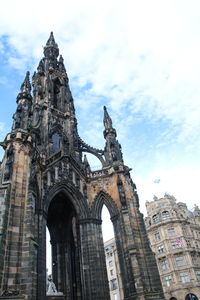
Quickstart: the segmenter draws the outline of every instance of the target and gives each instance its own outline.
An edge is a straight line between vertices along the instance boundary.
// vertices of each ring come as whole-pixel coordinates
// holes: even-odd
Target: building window
[[[113,265],[113,261],[111,259],[109,262],[109,267],[112,267]]]
[[[168,211],[163,211],[162,214],[162,219],[164,220],[170,218],[170,215]]]
[[[168,236],[170,236],[170,237],[175,235],[175,231],[174,228],[170,228],[166,231],[168,231]]]
[[[177,266],[181,266],[185,265],[185,261],[183,256],[177,256],[176,258],[175,256],[176,264]]]
[[[200,271],[196,271],[196,276],[198,281],[200,281]]]
[[[163,245],[159,245],[157,248],[159,253],[161,253],[165,252],[164,247]]]
[[[191,294],[187,294],[185,298],[185,300],[198,300],[197,296],[193,294],[189,293]]]
[[[169,264],[167,259],[166,258],[162,258],[164,259],[160,260],[160,265],[162,270],[166,270],[169,269]]]
[[[191,248],[191,245],[190,240],[186,240],[187,247],[190,248]]]
[[[151,218],[153,219],[153,223],[157,223],[159,220],[158,215],[155,215]]]
[[[114,279],[110,281],[110,287],[111,291],[114,290],[116,290],[118,288],[117,279]]]
[[[112,268],[110,271],[110,275],[113,276],[114,274],[114,270]]]
[[[165,281],[167,287],[170,287],[171,283],[172,277],[173,276],[169,275],[164,277]]]
[[[161,239],[160,234],[158,231],[156,234],[155,232],[155,240],[158,241]]]
[[[183,272],[185,273],[180,273],[180,278],[182,283],[186,283],[191,281],[190,280],[189,276],[187,272]]]

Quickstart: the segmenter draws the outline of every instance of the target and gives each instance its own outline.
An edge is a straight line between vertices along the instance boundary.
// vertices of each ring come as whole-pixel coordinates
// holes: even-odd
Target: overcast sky
[[[86,142],[95,147],[104,148],[103,129],[103,105],[107,106],[123,150],[125,164],[133,168],[132,177],[138,188],[142,212],[145,212],[145,200],[151,201],[154,194],[160,197],[166,192],[175,196],[178,201],[186,202],[191,210],[199,201],[200,135],[200,1],[190,0],[157,0],[119,1],[115,0],[89,1],[22,1],[8,0],[1,4],[0,15],[0,135],[1,141],[9,131],[16,106],[15,100],[21,83],[28,69],[32,74],[43,55],[43,48],[52,30],[64,58],[77,113],[79,133]],[[93,162],[95,168],[100,162]],[[161,183],[153,183],[158,178]]]

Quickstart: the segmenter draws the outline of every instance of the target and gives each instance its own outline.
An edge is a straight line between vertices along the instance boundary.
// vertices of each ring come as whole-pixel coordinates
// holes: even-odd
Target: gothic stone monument
[[[104,203],[108,209],[113,223],[120,265],[125,300],[138,299],[138,300],[149,299],[159,300],[164,299],[154,256],[149,245],[144,225],[143,216],[139,210],[139,201],[136,187],[130,176],[129,169],[123,162],[121,147],[116,137],[116,131],[113,127],[111,118],[104,106],[104,129],[105,146],[103,150],[95,149],[84,142],[78,135],[77,124],[73,100],[68,83],[68,78],[62,58],[52,32],[44,48],[44,56],[39,63],[37,70],[33,76],[31,85],[28,71],[17,98],[17,106],[12,129],[1,144],[5,151],[5,155],[1,164],[0,199],[0,299],[17,299],[42,300],[46,299],[46,226],[50,232],[52,251],[52,268],[53,280],[58,290],[64,294],[66,300],[109,300],[109,293],[101,225],[101,213]],[[102,162],[102,169],[97,171],[91,171],[85,152],[95,155]]]

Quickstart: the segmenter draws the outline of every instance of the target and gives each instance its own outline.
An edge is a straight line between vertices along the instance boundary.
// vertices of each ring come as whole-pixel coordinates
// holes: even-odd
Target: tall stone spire
[[[106,140],[106,137],[109,133],[113,135],[115,138],[117,135],[116,131],[113,127],[112,124],[112,120],[107,111],[107,109],[105,105],[104,108],[104,117],[103,121],[105,129],[104,132],[104,137]]]
[[[29,70],[26,74],[25,78],[21,86],[20,91],[18,95],[16,100],[17,104],[17,107],[16,112],[13,116],[14,122],[13,120],[13,125],[12,130],[19,129],[27,130],[29,126],[30,121],[30,117],[32,101],[31,90],[31,86],[29,77],[30,75]]]
[[[104,119],[103,121],[105,129],[104,132],[104,138],[106,139],[106,143],[104,151],[105,158],[108,165],[123,163],[122,153],[121,149],[121,145],[119,143],[116,138],[117,134],[115,129],[113,128],[112,124],[112,120],[107,111],[106,107],[104,105]]]

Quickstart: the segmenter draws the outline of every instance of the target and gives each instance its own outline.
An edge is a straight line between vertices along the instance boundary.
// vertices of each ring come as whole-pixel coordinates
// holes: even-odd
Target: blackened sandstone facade
[[[68,84],[68,77],[57,45],[52,33],[44,49],[44,54],[30,83],[28,72],[17,97],[17,106],[12,129],[1,144],[6,151],[1,166],[0,205],[1,209],[0,230],[0,298],[13,297],[19,297],[34,300],[43,300],[46,296],[46,225],[51,235],[53,279],[59,292],[63,292],[66,300],[109,300],[109,291],[107,277],[101,225],[101,212],[103,204],[107,206],[113,223],[124,292],[124,299],[150,299],[159,300],[164,299],[155,259],[148,242],[142,215],[139,210],[139,201],[136,187],[130,176],[129,169],[123,162],[121,147],[116,138],[116,131],[113,127],[111,118],[104,106],[104,129],[105,146],[103,150],[96,149],[88,145],[79,137],[73,99]],[[91,171],[87,158],[82,156],[86,152],[92,153],[102,162],[102,169],[95,172]]]

